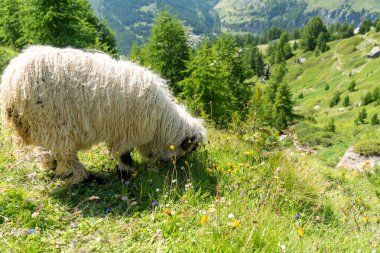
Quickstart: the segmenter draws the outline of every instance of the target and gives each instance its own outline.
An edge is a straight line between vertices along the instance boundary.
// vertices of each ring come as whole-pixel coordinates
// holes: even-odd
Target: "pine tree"
[[[188,63],[187,70],[187,76],[184,80],[180,82],[182,92],[180,95],[186,100],[189,107],[196,115],[202,114],[206,117],[209,117],[220,126],[226,126],[231,118],[233,110],[233,104],[235,103],[235,99],[229,86],[228,79],[229,74],[226,69],[222,62],[216,59],[215,53],[206,40],[198,50],[194,58]]]
[[[380,119],[379,121],[378,117],[376,113],[371,117],[371,125],[376,125],[380,124]]]
[[[357,125],[358,124],[365,124],[365,120],[367,117],[367,113],[365,108],[363,108],[359,113],[359,114],[355,121]]]
[[[347,107],[348,105],[349,107],[350,101],[349,97],[347,94],[344,98],[343,102],[343,106]]]
[[[328,38],[328,36],[326,32],[321,32],[318,36],[316,40],[316,47],[319,52],[323,53],[330,49],[329,48],[327,44]]]
[[[363,98],[362,96],[362,105],[364,106],[369,104],[373,102],[373,97],[371,92],[369,90]]]
[[[25,44],[22,39],[23,34],[22,29],[22,3],[18,0],[0,0],[0,44],[16,48],[20,48]]]
[[[273,106],[272,117],[272,124],[276,129],[280,131],[283,130],[288,127],[294,118],[295,116],[293,112],[293,101],[291,100],[292,94],[291,96],[290,90],[286,82],[281,82],[279,85],[275,98]]]
[[[187,39],[185,31],[179,20],[166,11],[162,11],[156,18],[153,27],[152,26],[149,42],[146,46],[145,51],[145,55],[146,59],[144,60],[145,64],[160,73],[163,78],[167,79],[172,90],[177,94],[181,91],[178,83],[185,78],[186,61],[190,61],[190,49],[187,43]]]
[[[339,103],[340,99],[340,92],[336,92],[334,95],[334,96],[330,102],[329,105],[330,108],[333,107]]]
[[[329,38],[326,26],[323,23],[320,17],[313,17],[313,18],[309,20],[307,24],[306,24],[302,33],[301,39],[301,43],[302,47],[305,51],[312,51],[316,48],[317,44],[317,40],[318,36],[322,33],[325,33],[325,38]]]
[[[51,0],[29,0],[26,5],[24,24],[23,23],[25,40],[29,43],[36,44],[46,44],[60,47],[73,46],[71,47],[83,48],[90,47],[95,44],[97,36],[97,31],[93,24],[95,19],[90,6],[86,0],[63,0],[59,1]]]
[[[265,72],[265,65],[262,54],[256,45],[254,45],[251,50],[251,56],[249,60],[250,66],[256,76],[260,77],[264,76]]]
[[[348,91],[353,92],[354,92],[356,87],[356,83],[355,80],[352,80],[348,88]]]
[[[297,41],[294,41],[292,49],[294,50],[292,51],[297,51],[299,47]]]

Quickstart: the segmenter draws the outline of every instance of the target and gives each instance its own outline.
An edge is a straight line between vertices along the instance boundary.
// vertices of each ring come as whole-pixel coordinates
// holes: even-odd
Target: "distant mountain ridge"
[[[303,27],[312,16],[320,16],[328,24],[339,22],[346,22],[357,26],[365,19],[375,20],[379,17],[380,7],[380,1],[374,0],[258,0],[141,0],[137,1],[129,0],[88,0],[98,17],[106,19],[112,29],[116,31],[117,42],[121,53],[128,54],[134,41],[141,43],[146,41],[156,14],[162,10],[168,9],[181,20],[195,34],[199,35],[203,34],[210,35],[225,32],[239,33],[243,32],[262,33],[274,26],[290,30]]]

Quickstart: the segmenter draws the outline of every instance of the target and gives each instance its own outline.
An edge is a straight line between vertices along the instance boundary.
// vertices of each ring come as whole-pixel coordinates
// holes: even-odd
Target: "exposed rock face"
[[[361,156],[361,155],[354,152],[353,147],[350,147],[346,152],[336,167],[337,168],[339,168],[352,169],[362,173],[363,172],[368,171],[372,169],[376,166],[380,166],[380,157],[376,156]]]
[[[380,47],[377,46],[373,48],[369,54],[367,54],[367,57],[370,58],[378,58],[380,55]]]

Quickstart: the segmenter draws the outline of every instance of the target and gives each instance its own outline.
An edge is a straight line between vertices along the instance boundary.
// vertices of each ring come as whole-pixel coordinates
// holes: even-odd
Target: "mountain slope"
[[[317,16],[321,16],[326,23],[343,22],[351,23],[357,26],[364,19],[376,19],[380,10],[380,2],[373,0],[358,1],[358,0],[345,1],[339,0],[263,0],[221,0],[214,8],[218,13],[220,17],[222,27],[224,31],[261,33],[266,30],[274,26],[280,27],[286,29],[301,28],[307,21],[310,17]]]
[[[139,1],[125,0],[89,0],[89,1],[98,17],[106,19],[112,29],[116,31],[117,42],[121,53],[128,55],[134,41],[141,43],[146,41],[155,16],[161,10],[168,9],[180,19],[197,35],[210,35],[221,31],[228,32],[251,32],[259,34],[275,26],[290,30],[301,27],[313,16],[321,16],[326,23],[345,22],[357,25],[364,19],[376,19],[380,10],[380,2],[375,0],[366,0],[362,1],[356,0],[345,1],[341,0],[220,0],[143,0]]]
[[[348,147],[362,140],[378,139],[380,135],[380,125],[373,126],[369,124],[371,116],[376,113],[380,114],[380,105],[375,102],[363,106],[363,97],[369,92],[373,92],[376,88],[380,89],[380,73],[378,69],[380,58],[374,59],[369,59],[365,56],[376,45],[380,43],[380,34],[373,31],[365,35],[328,43],[331,49],[325,53],[315,57],[313,52],[306,53],[298,52],[296,56],[287,62],[289,72],[287,78],[296,99],[296,111],[300,114],[305,116],[307,120],[295,128],[304,144],[318,147],[325,146],[316,153],[319,157],[330,165],[335,166]],[[324,138],[321,133],[327,122],[334,118],[337,131]],[[368,115],[365,124],[356,125],[354,122],[359,113],[364,107]],[[329,104],[336,92],[340,94],[340,101],[337,105],[330,108]],[[306,63],[302,65],[295,62],[298,57],[306,57]],[[356,89],[352,92],[348,91],[348,87],[352,81],[356,82]],[[349,96],[349,106],[343,106],[344,96]],[[301,92],[303,96],[299,98]],[[314,131],[319,131],[319,134]]]
[[[116,37],[120,51],[124,54],[128,53],[134,41],[140,42],[145,42],[149,34],[155,16],[159,11],[167,9],[183,21],[185,26],[189,27],[192,32],[196,34],[206,34],[210,35],[219,32],[219,20],[217,14],[212,8],[216,4],[216,0],[148,0],[137,1],[127,0],[89,0],[90,3],[98,17],[106,19],[112,29],[116,31]]]

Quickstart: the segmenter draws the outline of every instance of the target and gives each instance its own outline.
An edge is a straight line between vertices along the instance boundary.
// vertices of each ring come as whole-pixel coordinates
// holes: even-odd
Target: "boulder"
[[[367,57],[370,58],[378,58],[380,55],[380,47],[377,46],[373,48],[370,53],[367,54]]]

